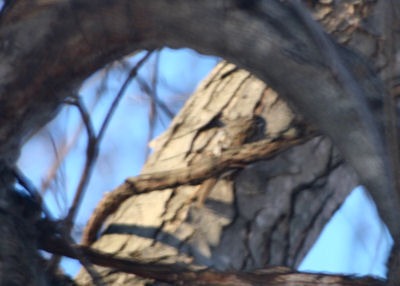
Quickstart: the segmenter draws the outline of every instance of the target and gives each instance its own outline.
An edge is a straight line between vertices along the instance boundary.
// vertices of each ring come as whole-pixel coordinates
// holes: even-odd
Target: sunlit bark
[[[276,97],[270,88],[274,89],[324,135],[329,136],[373,196],[382,217],[396,241],[400,235],[399,199],[393,185],[384,142],[381,117],[383,88],[382,75],[387,59],[383,53],[379,13],[382,7],[371,1],[335,1],[328,4],[316,4],[312,1],[304,1],[314,10],[314,16],[337,41],[325,36],[294,1],[251,1],[245,4],[241,1],[225,0],[160,0],[148,1],[120,0],[116,1],[96,0],[19,0],[12,3],[0,18],[0,147],[1,204],[7,214],[14,208],[9,198],[13,183],[10,174],[25,139],[53,117],[66,97],[75,94],[84,79],[109,62],[141,49],[151,49],[167,46],[175,48],[186,46],[207,54],[218,55],[246,69],[267,83],[268,87],[236,69],[224,79],[221,75],[214,75],[222,85],[213,91],[224,90],[223,105],[216,101],[199,112],[197,121],[184,114],[179,117],[165,137],[158,141],[157,154],[167,157],[175,135],[181,131],[194,130],[185,140],[174,147],[184,151],[184,158],[173,167],[188,166],[204,149],[215,156],[234,146],[221,137],[219,142],[211,142],[230,130],[228,122],[241,117],[261,116],[267,123],[263,136],[293,138],[306,134],[294,115],[290,115],[285,129],[268,130],[273,124],[265,107],[275,105],[268,99]],[[328,139],[316,138],[271,160],[237,167],[243,171],[220,174],[210,190],[203,190],[199,206],[193,205],[193,187],[182,186],[183,190],[169,189],[132,198],[142,204],[142,199],[158,204],[153,213],[159,220],[142,229],[148,237],[142,241],[136,237],[125,238],[124,247],[114,244],[110,251],[135,252],[136,248],[131,245],[141,244],[151,256],[164,253],[158,248],[165,239],[171,244],[164,256],[185,261],[208,265],[220,269],[250,269],[272,264],[297,266],[329,218],[355,182],[353,175],[344,165]],[[308,161],[297,154],[310,154],[311,150],[321,152],[317,160],[318,171],[311,176],[301,175],[298,184],[304,179],[304,189],[287,189],[288,194],[274,192],[261,194],[269,204],[275,199],[283,204],[272,213],[264,212],[247,185],[256,183],[264,191],[262,178],[249,179],[260,168],[270,174],[268,185],[288,185],[298,171],[312,170],[300,167]],[[209,211],[207,193],[213,200],[222,199],[213,189],[226,190],[227,205],[225,218]],[[336,172],[338,177],[349,176],[347,188],[341,189],[328,179]],[[195,230],[179,229],[189,219],[204,228],[195,235],[184,236]],[[19,219],[5,216],[0,223],[9,229],[18,229]],[[115,219],[108,228],[107,233],[130,232]],[[126,212],[123,224],[138,224],[125,218],[137,209],[125,203],[118,213]],[[246,241],[245,249],[229,248],[230,237],[239,237],[241,242]],[[248,256],[231,265],[223,259],[228,254],[242,256],[245,252]],[[165,170],[151,158],[146,167],[149,172]],[[220,232],[220,236],[208,237],[208,220],[218,222],[211,234]],[[26,277],[28,285],[45,285],[37,279],[40,274]],[[5,268],[1,266],[12,262],[3,257],[0,262],[0,277],[5,277]],[[303,230],[295,228],[297,215],[306,222]],[[36,265],[36,257],[27,255],[25,264]],[[170,242],[168,236],[179,230],[180,237]],[[319,204],[310,207],[309,202],[316,194]],[[27,247],[17,243],[9,247],[22,250]],[[321,191],[327,186],[331,187],[332,195]],[[174,241],[183,248],[179,257]],[[290,164],[278,163],[287,157]],[[247,227],[247,232],[240,238],[241,231]],[[105,248],[101,239],[96,246]],[[244,83],[252,86],[242,91]],[[349,45],[349,50],[336,42]],[[283,114],[293,114],[284,108]],[[322,194],[312,192],[316,187]],[[251,232],[262,226],[260,232]],[[250,143],[245,140],[238,145]],[[337,201],[331,199],[339,194]],[[216,96],[209,92],[210,99]]]

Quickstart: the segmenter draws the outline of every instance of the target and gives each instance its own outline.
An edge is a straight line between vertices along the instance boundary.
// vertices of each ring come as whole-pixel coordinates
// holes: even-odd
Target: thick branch
[[[185,0],[169,1],[165,0],[145,1],[66,0],[36,1],[23,0],[15,3],[2,18],[0,34],[2,40],[0,54],[2,60],[0,71],[3,80],[0,85],[0,158],[10,163],[15,160],[22,140],[30,133],[48,121],[57,109],[61,101],[90,74],[110,61],[140,48],[152,48],[162,46],[180,47],[187,46],[204,53],[219,55],[246,68],[268,83],[318,126],[326,134],[330,136],[359,174],[362,183],[368,188],[375,200],[382,217],[395,237],[400,236],[400,216],[398,212],[399,200],[393,188],[381,142],[374,140],[375,136],[382,139],[358,112],[358,107],[331,69],[313,34],[308,32],[308,27],[296,11],[281,1],[256,2],[252,5],[237,6],[237,1],[220,0],[192,1]],[[363,59],[331,41],[332,46],[356,81],[369,104],[380,103],[382,91],[380,80]]]
[[[224,152],[218,157],[212,157],[206,158],[189,167],[180,169],[162,172],[138,175],[138,177],[128,178],[126,182],[104,197],[96,208],[87,225],[82,236],[82,243],[89,246],[95,239],[100,228],[107,217],[111,214],[126,200],[133,195],[143,193],[189,184],[198,184],[207,179],[220,174],[234,168],[242,168],[249,164],[259,160],[264,160],[272,157],[292,146],[302,143],[315,136],[315,132],[310,132],[303,136],[283,139],[272,142],[268,139],[245,145],[241,147],[228,150]]]
[[[194,286],[199,285],[220,286],[224,285],[237,286],[265,285],[266,286],[313,285],[362,286],[384,286],[383,281],[370,277],[359,278],[340,275],[325,275],[297,272],[285,267],[273,267],[246,273],[240,272],[219,272],[208,269],[197,271],[191,270],[181,265],[170,265],[151,262],[143,262],[115,257],[115,255],[103,253],[84,246],[73,246],[75,249],[75,253],[81,253],[93,263],[102,266],[114,268],[120,271],[135,274],[147,278],[151,278],[161,282],[166,282],[175,285],[187,285]],[[42,249],[56,254],[72,258],[76,258],[70,246],[66,246],[62,240],[52,237],[44,237],[42,241]]]

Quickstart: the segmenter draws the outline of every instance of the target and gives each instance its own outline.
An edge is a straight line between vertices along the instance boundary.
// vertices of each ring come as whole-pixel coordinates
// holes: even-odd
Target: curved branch
[[[86,226],[82,235],[82,244],[87,245],[92,244],[95,240],[99,230],[107,217],[115,211],[127,199],[137,194],[145,193],[175,187],[181,185],[194,185],[232,169],[244,167],[253,162],[270,158],[282,152],[295,145],[303,143],[317,135],[313,131],[307,130],[303,136],[295,136],[292,138],[285,138],[271,142],[270,138],[258,142],[246,144],[240,147],[225,151],[218,157],[207,157],[192,166],[169,171],[144,174],[132,178],[128,178],[125,183],[103,197],[93,213]]]
[[[40,1],[20,0],[10,7],[2,17],[0,31],[0,73],[2,80],[0,84],[0,161],[9,165],[15,162],[22,140],[46,122],[54,115],[62,100],[89,75],[112,60],[142,48],[151,49],[163,46],[177,47],[187,46],[204,53],[221,56],[249,70],[267,83],[316,124],[325,134],[329,135],[358,173],[362,182],[371,193],[377,204],[379,212],[395,239],[400,238],[399,195],[395,192],[383,149],[382,129],[378,135],[359,112],[350,95],[325,60],[326,54],[314,39],[303,19],[290,4],[278,0],[254,1],[244,6],[233,0],[156,0],[152,1],[132,0],[107,1],[103,0],[60,0]],[[345,67],[357,82],[365,98],[367,109],[375,104],[374,114],[376,121],[381,110],[382,85],[378,76],[361,57],[330,40],[331,46],[345,63]],[[376,135],[380,140],[373,140]]]
[[[353,277],[342,275],[324,275],[300,272],[295,271],[287,267],[272,267],[245,273],[241,272],[219,272],[209,269],[197,270],[192,270],[180,264],[163,264],[155,262],[144,262],[121,258],[89,248],[90,247],[76,245],[72,246],[67,245],[61,239],[49,236],[42,237],[41,245],[42,249],[56,254],[72,258],[77,258],[75,252],[81,253],[91,262],[98,265],[117,269],[126,273],[130,273],[147,278],[151,278],[158,281],[170,283],[174,285],[187,285],[194,286],[199,285],[219,286],[228,285],[232,286],[261,285],[269,286],[302,285],[318,285],[322,286],[326,285],[351,286],[381,286],[385,285],[382,280],[371,277]]]

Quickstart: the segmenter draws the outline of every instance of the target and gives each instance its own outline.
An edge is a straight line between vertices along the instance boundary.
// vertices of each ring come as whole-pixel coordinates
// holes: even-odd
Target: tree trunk
[[[240,165],[236,164],[209,178],[197,177],[198,184],[185,185],[133,196],[122,204],[118,210],[109,220],[101,238],[92,245],[96,249],[136,259],[169,263],[181,262],[209,267],[219,270],[236,270],[247,271],[274,265],[297,267],[317,238],[323,227],[357,183],[355,173],[344,164],[343,160],[327,138],[316,134],[310,138],[311,128],[288,108],[287,104],[270,88],[261,81],[247,72],[222,61],[192,96],[166,132],[152,143],[154,151],[141,173],[169,172],[169,180],[174,174],[173,170],[195,170],[204,167],[204,160],[253,143],[265,141],[265,149],[272,142],[281,139],[303,138],[304,143],[288,149],[282,144],[282,152],[266,160],[256,154],[254,161]],[[124,285],[147,285],[148,281],[129,274],[114,273],[111,269],[102,269],[101,273],[109,284],[120,283]],[[246,121],[253,121],[255,131],[249,132]],[[81,274],[77,281],[89,281]]]
[[[0,18],[0,75],[0,169],[3,183],[0,187],[1,206],[9,204],[14,181],[9,176],[24,140],[54,116],[64,99],[74,93],[85,78],[109,62],[141,48],[152,49],[164,46],[194,48],[201,52],[221,56],[245,68],[268,84],[226,62],[221,63],[190,100],[166,133],[153,144],[155,151],[143,170],[144,176],[129,179],[106,199],[111,207],[100,207],[92,220],[85,238],[85,243],[90,243],[102,221],[121,201],[126,200],[108,222],[102,237],[92,245],[96,248],[126,257],[169,263],[183,262],[191,265],[211,267],[218,270],[251,270],[269,265],[297,266],[315,241],[324,225],[357,182],[355,173],[347,166],[326,135],[330,137],[373,196],[382,217],[396,241],[400,234],[398,196],[394,188],[383,138],[382,121],[382,94],[388,57],[382,50],[382,4],[376,6],[374,1],[305,1],[328,33],[336,37],[337,42],[321,33],[295,1],[217,1],[162,0],[148,1],[61,0],[43,1],[20,0],[11,2]],[[117,274],[108,268],[101,268],[101,275],[110,283],[144,285],[149,281],[130,274]],[[17,233],[14,220],[6,219],[3,226],[18,238],[10,248],[10,253],[32,253],[32,245],[27,247],[20,243],[31,232]],[[35,269],[23,284],[43,286],[41,269]],[[12,275],[5,265],[14,263],[5,256],[0,256],[0,278]],[[294,114],[271,88],[287,99],[306,119]],[[36,265],[37,257],[28,254],[24,259],[24,265]],[[84,284],[89,283],[83,272],[77,281]]]

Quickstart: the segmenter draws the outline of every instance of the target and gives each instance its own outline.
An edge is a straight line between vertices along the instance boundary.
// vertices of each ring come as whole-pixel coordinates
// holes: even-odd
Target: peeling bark
[[[109,220],[101,238],[92,245],[96,249],[145,261],[156,261],[166,263],[176,263],[181,262],[210,267],[221,271],[234,270],[248,271],[273,265],[297,266],[314,243],[323,227],[347,195],[357,183],[355,174],[347,167],[329,140],[306,130],[313,130],[295,115],[275,92],[258,79],[245,71],[236,69],[233,65],[222,62],[213,71],[189,100],[166,132],[152,143],[154,151],[143,169],[143,175],[129,180],[107,196],[112,197],[125,193],[131,196]],[[263,129],[248,141],[243,140],[239,150],[231,137],[232,124],[256,116],[262,119]],[[232,163],[238,150],[248,160],[233,164],[233,169],[223,166],[223,172],[212,172],[216,181],[209,184],[204,171],[204,162],[208,162],[216,169],[226,156]],[[116,281],[127,284],[145,285],[148,281],[125,274],[113,274],[112,269],[102,269],[102,274],[109,282]],[[292,137],[301,139],[305,142],[286,151],[286,141]],[[262,154],[275,145],[281,153],[265,160]],[[103,201],[93,215],[101,214]],[[176,180],[177,175],[194,180]],[[162,183],[163,187],[178,186],[173,188],[159,189]],[[246,123],[236,127],[246,129]],[[204,186],[209,196],[204,198]],[[128,188],[137,184],[136,191]],[[81,276],[77,281],[82,282],[85,278]],[[199,174],[191,176],[193,170]],[[263,149],[258,151],[257,144]]]
[[[176,48],[186,46],[203,53],[221,56],[256,75],[268,85],[246,72],[228,64],[221,64],[201,87],[165,134],[154,143],[155,151],[143,172],[153,173],[194,166],[206,157],[215,158],[239,146],[249,146],[264,139],[301,138],[307,133],[304,128],[310,125],[291,112],[275,91],[325,135],[329,136],[373,196],[380,214],[397,242],[400,232],[399,198],[393,186],[382,129],[382,96],[388,57],[382,51],[381,6],[372,1],[305,1],[313,11],[313,15],[336,40],[318,36],[308,18],[301,13],[291,1],[177,0],[156,0],[152,1],[128,0],[111,1],[101,0],[21,0],[12,2],[0,19],[0,170],[13,168],[24,140],[54,116],[65,98],[76,92],[84,79],[109,62],[141,49],[152,49],[164,46]],[[326,137],[316,137],[269,160],[257,162],[246,162],[237,168],[209,176],[196,185],[186,185],[133,196],[122,205],[109,221],[103,236],[93,246],[119,255],[208,266],[220,270],[248,270],[273,265],[296,267],[314,242],[323,227],[357,181],[355,175]],[[237,143],[228,126],[236,120],[254,118],[255,114],[267,123],[259,136]],[[115,274],[111,269],[101,269],[102,273],[110,282],[144,284],[146,280],[127,274]],[[8,203],[8,192],[13,184],[12,178],[0,187],[1,204]],[[334,55],[343,61],[337,71],[329,57]],[[5,279],[3,264],[8,260],[3,257],[0,261],[0,278]],[[32,276],[24,284],[43,285]],[[343,71],[355,80],[346,83],[341,75]],[[6,228],[13,229],[13,220],[2,220]],[[373,118],[372,125],[360,110],[366,110]],[[26,265],[34,265],[36,260],[27,256]],[[333,52],[329,53],[320,47],[327,43]],[[352,93],[362,93],[362,100],[353,97]],[[11,247],[25,249],[22,243]]]
[[[4,80],[0,86],[3,94],[0,98],[2,109],[0,121],[2,138],[0,153],[3,160],[14,161],[21,140],[51,117],[64,97],[71,93],[84,78],[111,60],[140,48],[154,48],[164,45],[174,47],[188,46],[204,53],[219,55],[245,68],[271,85],[280,95],[290,99],[296,108],[317,124],[318,128],[331,137],[356,170],[363,184],[369,189],[377,204],[380,213],[393,235],[400,234],[400,228],[396,222],[400,220],[400,215],[395,211],[399,205],[398,194],[394,191],[384,151],[382,133],[376,134],[374,126],[367,124],[357,110],[369,107],[354,101],[326,61],[330,55],[321,51],[319,43],[303,19],[292,6],[279,1],[263,2],[255,2],[254,6],[245,9],[233,1],[152,1],[150,5],[139,1],[66,1],[17,1],[2,18],[0,36],[4,39],[2,53],[2,72]],[[328,40],[330,44],[343,61],[344,68],[355,78],[366,102],[362,104],[375,107],[371,110],[376,118],[380,116],[379,104],[383,90],[379,78],[364,59],[357,54]],[[344,2],[336,4],[341,8],[347,8],[353,15],[357,5]],[[13,102],[5,100],[5,95],[13,93]],[[35,33],[28,28],[37,30],[41,33]],[[32,73],[43,69],[44,73]],[[59,18],[66,19],[60,24]],[[203,31],[208,31],[206,38]],[[298,96],[299,89],[303,95]]]

